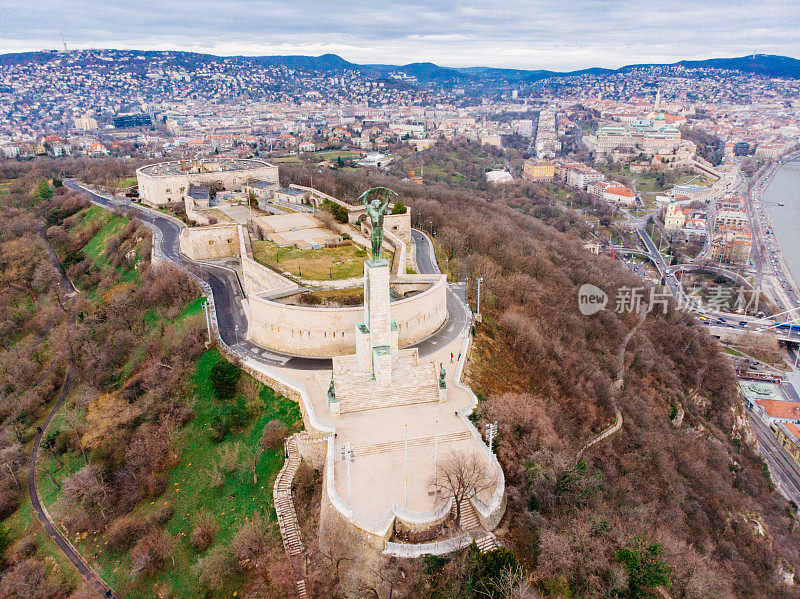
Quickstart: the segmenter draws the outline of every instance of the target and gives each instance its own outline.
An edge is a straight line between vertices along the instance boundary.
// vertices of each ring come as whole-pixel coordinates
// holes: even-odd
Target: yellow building
[[[555,175],[555,164],[547,162],[539,161],[533,159],[529,159],[524,162],[523,176],[530,181],[550,181],[554,179]]]
[[[779,441],[787,450],[798,464],[800,464],[800,430],[796,424],[789,422],[780,422],[773,429]]]

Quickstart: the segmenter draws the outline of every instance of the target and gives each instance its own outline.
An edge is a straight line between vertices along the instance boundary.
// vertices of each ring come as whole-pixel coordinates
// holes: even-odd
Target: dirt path
[[[611,427],[603,431],[595,437],[584,444],[577,453],[575,462],[579,462],[586,451],[595,445],[610,437],[621,429],[623,422],[623,417],[617,405],[617,399],[622,389],[624,383],[625,367],[625,357],[628,344],[640,326],[645,321],[646,313],[640,313],[640,319],[631,329],[626,335],[621,344],[617,359],[617,368],[615,381],[611,384],[611,399],[615,414],[615,422]]]
[[[60,531],[52,520],[48,511],[41,501],[36,483],[36,468],[42,441],[49,425],[65,401],[69,390],[71,379],[71,374],[68,366],[59,398],[43,424],[38,430],[34,443],[29,463],[28,478],[27,484],[33,510],[44,529],[46,533],[60,549],[90,586],[96,590],[101,597],[117,598],[116,594],[86,562],[69,541]],[[56,255],[42,230],[42,237],[47,242],[46,246],[51,260],[61,274],[60,284],[71,297],[76,296],[76,290],[63,271]],[[40,375],[38,381],[42,379],[55,363],[53,360]]]

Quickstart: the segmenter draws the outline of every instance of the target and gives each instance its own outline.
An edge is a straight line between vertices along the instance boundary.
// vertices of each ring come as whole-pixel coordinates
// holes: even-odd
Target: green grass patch
[[[335,150],[331,151],[323,151],[314,153],[313,156],[321,158],[325,160],[337,160],[338,158],[347,159],[352,159],[361,158],[362,154],[358,152],[343,150]]]
[[[366,250],[353,244],[336,247],[304,250],[294,247],[281,247],[269,241],[252,240],[254,258],[259,263],[279,271],[286,271],[297,277],[312,280],[336,280],[357,277],[363,274],[363,266],[367,256]]]
[[[298,404],[275,394],[271,388],[261,385],[258,394],[264,410],[240,430],[230,433],[220,444],[213,441],[210,432],[211,419],[221,403],[215,396],[209,382],[210,369],[222,358],[217,350],[209,350],[198,359],[191,380],[194,388],[192,405],[197,417],[177,433],[175,443],[182,451],[179,463],[170,471],[167,491],[156,500],[142,502],[133,513],[143,517],[166,504],[172,508],[173,515],[164,528],[176,538],[177,544],[174,553],[175,567],[170,566],[160,573],[135,580],[130,577],[130,559],[128,553],[114,553],[106,550],[104,536],[87,537],[78,541],[76,546],[89,561],[97,564],[101,574],[121,596],[130,597],[152,596],[154,585],[165,584],[172,588],[175,597],[230,597],[242,580],[233,575],[229,586],[219,592],[208,594],[199,585],[193,567],[200,555],[190,546],[189,539],[197,512],[204,509],[213,514],[219,527],[216,543],[227,544],[246,517],[259,514],[275,522],[275,513],[272,498],[272,486],[284,460],[283,449],[267,450],[261,455],[256,468],[258,481],[254,483],[252,470],[245,468],[226,474],[222,485],[217,488],[211,486],[208,470],[212,463],[218,462],[221,449],[239,442],[248,451],[257,446],[264,426],[272,419],[280,419],[291,431],[300,428],[302,421]],[[57,498],[57,490],[42,479],[43,496],[51,502]],[[199,302],[195,299],[181,316],[186,316],[198,310]],[[69,458],[69,469],[81,467],[82,462],[79,456]],[[272,533],[274,543],[281,543],[276,533]]]
[[[93,238],[84,246],[83,250],[86,256],[94,262],[96,266],[101,267],[107,265],[105,258],[105,245],[107,240],[125,227],[130,222],[128,218],[122,217],[110,216],[103,226]]]

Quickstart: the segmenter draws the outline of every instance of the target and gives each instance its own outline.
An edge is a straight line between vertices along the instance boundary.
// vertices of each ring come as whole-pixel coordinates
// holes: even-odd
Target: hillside
[[[59,599],[95,596],[38,521],[46,516],[31,500],[26,482],[33,450],[39,450],[33,482],[44,507],[86,562],[122,597],[179,597],[284,596],[295,580],[282,550],[269,489],[284,461],[283,440],[288,431],[302,426],[298,406],[273,392],[205,345],[206,329],[198,286],[178,270],[150,262],[151,234],[141,223],[125,215],[93,206],[49,177],[56,166],[49,161],[4,165],[0,173],[0,203],[6,215],[0,227],[0,269],[4,284],[0,294],[0,454],[0,599],[30,597]],[[91,176],[92,168],[111,174],[114,161],[94,161],[89,169],[74,161],[58,165]],[[36,440],[39,427],[44,428],[41,443]]]
[[[497,451],[507,477],[510,507],[502,528],[504,542],[527,569],[531,586],[545,597],[646,597],[659,585],[673,597],[797,597],[797,590],[784,584],[781,574],[800,560],[795,510],[775,491],[746,426],[734,375],[712,339],[690,316],[671,310],[665,315],[656,310],[636,329],[637,316],[613,311],[616,289],[640,285],[633,275],[605,258],[586,253],[570,226],[564,234],[530,214],[537,207],[522,187],[513,199],[492,201],[476,190],[455,190],[435,183],[421,188],[384,176],[340,172],[315,177],[315,185],[346,198],[371,185],[390,185],[412,209],[415,225],[433,229],[441,257],[447,256],[452,277],[483,277],[481,310],[484,316],[469,365],[469,381],[480,397],[480,423],[498,421]],[[472,566],[457,557],[422,577],[437,593],[408,589],[403,596],[461,597],[457,581],[476,576]],[[577,310],[577,289],[586,282],[607,290],[612,308],[590,318]],[[617,407],[624,421],[619,431],[578,458],[581,446],[614,423]],[[623,342],[630,332],[619,391],[615,386]],[[301,168],[286,174],[287,181],[303,179]],[[551,212],[546,221],[561,224],[563,218]],[[648,563],[647,577],[634,564]]]

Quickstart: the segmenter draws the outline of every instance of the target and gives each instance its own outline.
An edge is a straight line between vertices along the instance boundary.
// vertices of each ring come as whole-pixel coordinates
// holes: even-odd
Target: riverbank
[[[800,274],[800,199],[793,191],[800,185],[800,163],[790,161],[797,156],[792,154],[785,163],[771,165],[753,182],[749,193],[753,216],[751,225],[754,235],[754,251],[761,252],[762,284],[766,283],[769,288],[765,289],[779,305],[787,309],[797,306],[800,299],[800,289],[797,284]]]

